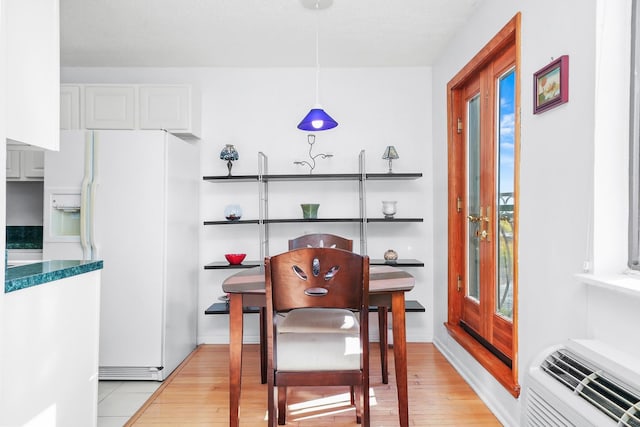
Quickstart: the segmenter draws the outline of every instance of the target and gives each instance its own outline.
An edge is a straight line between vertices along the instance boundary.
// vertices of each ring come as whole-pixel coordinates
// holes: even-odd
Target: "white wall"
[[[625,96],[624,82],[628,77],[628,55],[625,50],[625,34],[615,43],[602,43],[603,34],[612,30],[619,35],[630,13],[623,11],[629,0],[611,1],[581,0],[528,2],[524,1],[486,0],[467,27],[459,33],[433,68],[433,88],[442,88],[519,10],[522,14],[521,81],[522,85],[519,244],[519,357],[519,383],[526,387],[525,376],[533,358],[549,346],[573,337],[603,338],[634,335],[633,327],[620,328],[624,323],[637,324],[639,315],[632,313],[634,303],[606,291],[589,289],[574,276],[596,265],[602,271],[620,270],[626,254],[626,197],[626,123],[628,100]],[[442,325],[447,317],[447,261],[438,257],[434,263],[435,342],[506,425],[518,425],[522,402],[512,397],[450,338]],[[434,113],[434,253],[447,253],[446,93],[434,89],[433,109]],[[539,115],[532,114],[532,74],[562,54],[569,54],[569,102]],[[603,27],[602,15],[607,15],[609,22]]]
[[[381,200],[398,200],[398,216],[424,216],[424,223],[369,226],[369,255],[380,259],[385,250],[392,246],[402,258],[416,258],[425,261],[425,268],[411,268],[417,285],[407,298],[419,300],[427,309],[427,313],[409,313],[407,319],[409,341],[431,341],[433,337],[432,258],[431,213],[432,209],[431,154],[431,70],[427,68],[383,69],[321,69],[320,100],[324,107],[340,124],[337,128],[317,134],[315,152],[334,153],[334,158],[318,161],[315,173],[358,172],[358,152],[366,149],[367,171],[386,172],[388,163],[381,158],[386,145],[395,145],[401,158],[394,162],[394,172],[424,172],[422,180],[394,183],[368,183],[369,213],[381,214]],[[257,174],[257,151],[269,155],[269,173],[306,173],[307,169],[294,165],[293,161],[307,158],[308,146],[305,132],[297,130],[297,125],[315,101],[315,69],[270,68],[172,69],[120,69],[66,68],[61,71],[63,83],[190,83],[202,94],[202,139],[200,171],[205,175],[226,175],[226,163],[218,158],[223,144],[235,144],[241,158],[233,164],[233,174]],[[328,183],[315,187],[271,183],[272,199],[269,212],[273,215],[300,215],[299,203],[321,201],[320,216],[357,207],[357,185]],[[259,259],[258,228],[250,225],[229,227],[203,226],[200,235],[200,264],[224,260],[223,253],[245,252],[248,259]],[[258,218],[258,185],[249,183],[217,184],[202,182],[200,210],[202,220],[223,219],[224,206],[234,203],[242,205],[245,218]],[[204,270],[200,271],[198,343],[228,343],[228,316],[204,316],[203,311],[222,294],[221,281],[235,270]],[[273,226],[271,230],[271,254],[286,250],[286,239],[307,231],[319,231],[314,227]],[[258,342],[258,316],[248,315],[245,328],[245,341]],[[339,225],[332,231],[358,238],[356,227]]]

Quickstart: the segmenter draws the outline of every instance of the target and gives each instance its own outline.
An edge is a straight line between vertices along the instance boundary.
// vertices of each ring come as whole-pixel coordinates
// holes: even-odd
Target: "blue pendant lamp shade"
[[[339,124],[323,110],[320,106],[316,106],[310,110],[308,114],[304,117],[297,127],[298,129],[308,131],[319,131],[331,129],[336,127]]]
[[[316,52],[316,102],[313,108],[307,114],[297,126],[298,129],[306,131],[322,131],[334,128],[339,124],[323,110],[319,103],[319,76],[320,72],[319,51],[319,26],[317,18],[316,20],[315,48]],[[317,15],[319,9],[324,9],[331,6],[333,0],[301,0],[304,7],[315,10]]]

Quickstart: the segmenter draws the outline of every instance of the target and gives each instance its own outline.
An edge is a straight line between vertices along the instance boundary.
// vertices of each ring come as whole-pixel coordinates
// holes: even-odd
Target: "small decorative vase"
[[[396,263],[398,256],[397,252],[392,249],[388,249],[384,254],[384,258],[387,263]]]
[[[230,221],[239,221],[242,216],[242,210],[240,206],[241,205],[233,204],[232,205],[228,205],[225,207],[224,214],[226,219]]]
[[[317,219],[317,213],[319,206],[319,204],[301,204],[302,211],[304,220],[305,219]]]
[[[385,219],[392,219],[397,211],[396,205],[398,201],[382,201],[382,211],[384,215]]]

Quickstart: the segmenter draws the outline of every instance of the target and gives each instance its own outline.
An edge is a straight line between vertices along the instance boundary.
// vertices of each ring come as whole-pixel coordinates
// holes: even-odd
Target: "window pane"
[[[477,95],[467,102],[467,116],[468,128],[467,141],[468,163],[467,167],[468,173],[468,187],[467,202],[468,208],[467,215],[478,218],[480,209],[480,97]],[[468,259],[467,272],[468,284],[467,295],[479,301],[480,295],[479,277],[480,241],[478,234],[480,222],[476,221],[467,221],[468,245]]]
[[[498,79],[498,125],[498,192],[497,205],[498,209],[497,246],[497,265],[496,312],[508,319],[512,320],[513,308],[513,282],[514,278],[513,271],[514,260],[513,247],[513,217],[515,177],[514,172],[514,150],[515,120],[514,112],[515,100],[515,71],[513,68]]]

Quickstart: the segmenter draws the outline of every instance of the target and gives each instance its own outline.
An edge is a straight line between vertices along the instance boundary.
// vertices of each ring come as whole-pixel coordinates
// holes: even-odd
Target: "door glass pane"
[[[468,174],[467,213],[468,217],[467,226],[468,241],[467,284],[467,296],[479,300],[480,296],[479,275],[479,267],[480,251],[478,234],[480,224],[478,220],[480,208],[480,96],[478,94],[467,102],[467,129],[467,168]]]
[[[498,185],[497,197],[498,226],[496,230],[498,269],[497,267],[496,312],[511,321],[513,312],[513,267],[514,263],[513,244],[514,172],[514,145],[515,117],[514,113],[515,99],[515,70],[513,69],[499,77],[497,87],[499,104],[498,109],[498,118],[499,122],[498,131]]]

